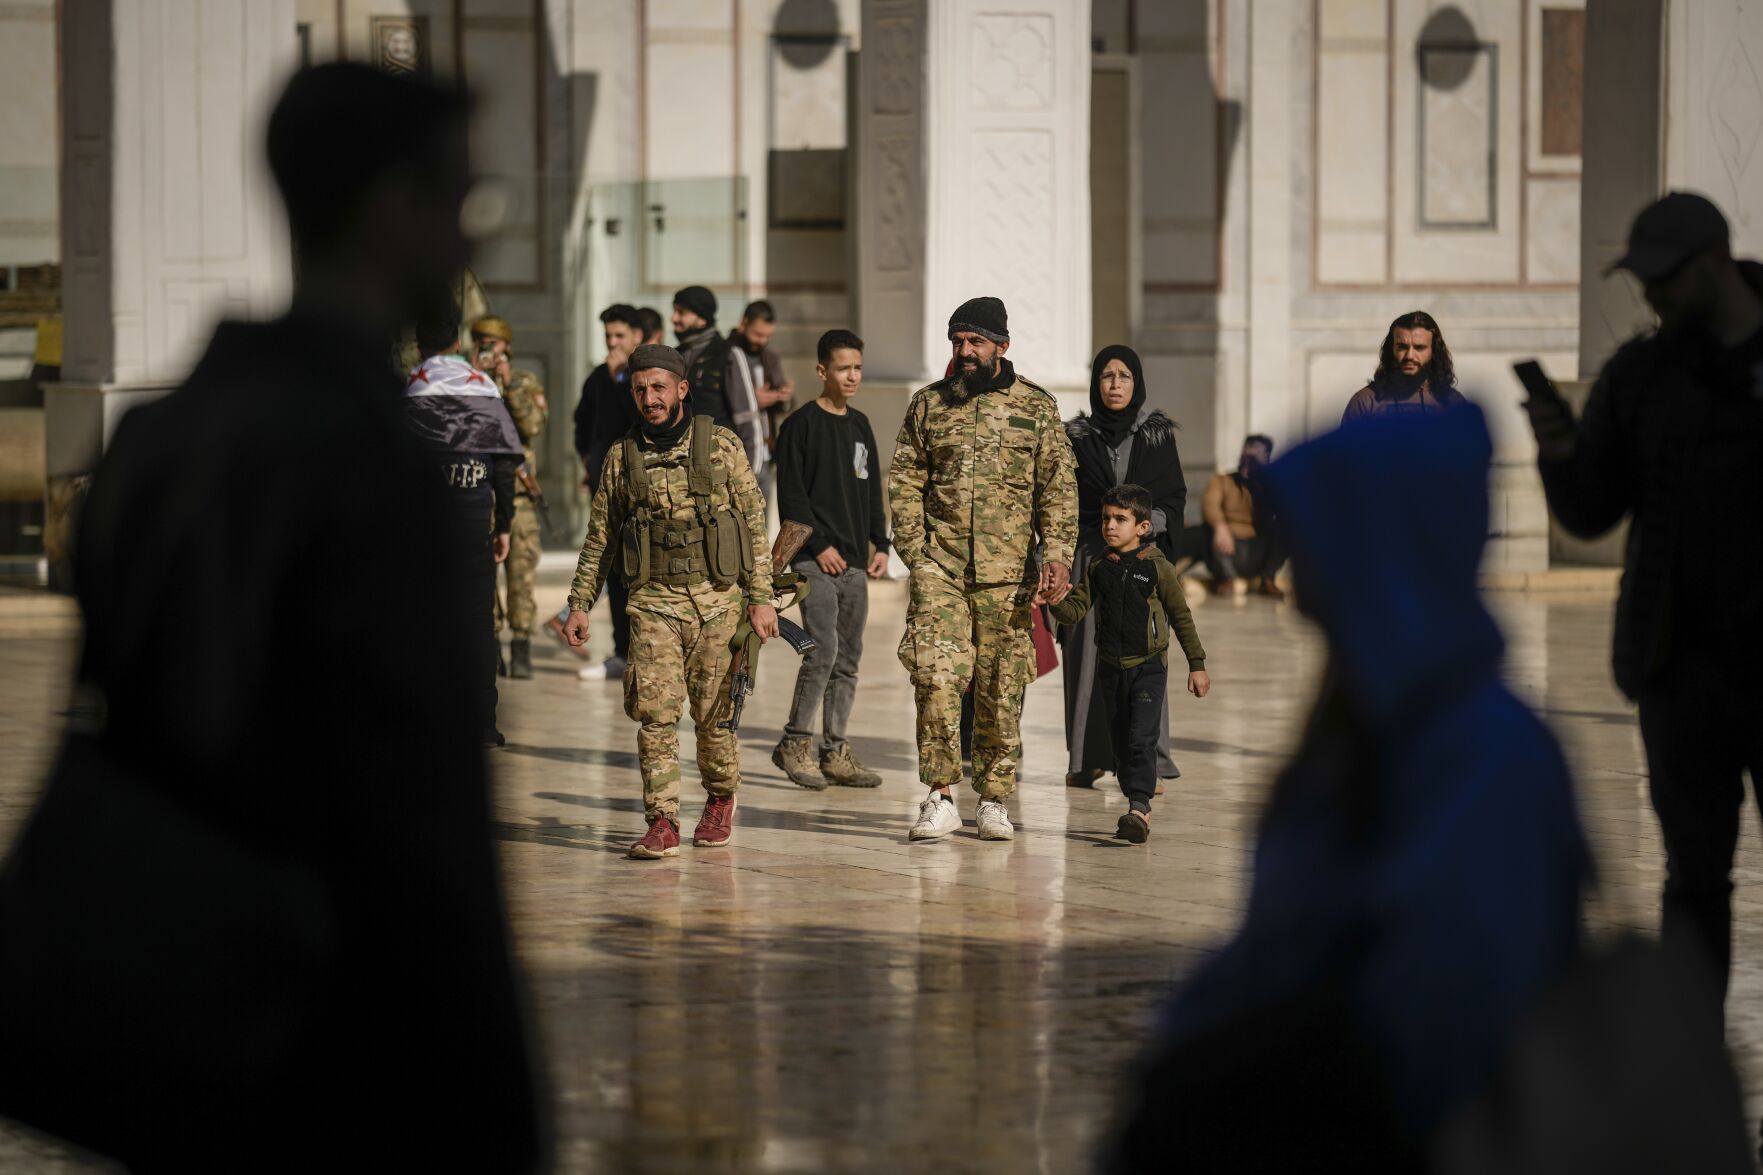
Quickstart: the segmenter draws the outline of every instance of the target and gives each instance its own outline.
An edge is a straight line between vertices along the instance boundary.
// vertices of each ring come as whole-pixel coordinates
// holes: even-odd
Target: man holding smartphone
[[[1708,967],[1713,1014],[1720,1016],[1731,956],[1731,880],[1746,770],[1755,789],[1763,784],[1763,545],[1763,264],[1732,258],[1727,221],[1713,204],[1699,195],[1674,191],[1639,213],[1631,229],[1628,251],[1615,265],[1635,275],[1660,321],[1657,332],[1627,342],[1605,366],[1579,419],[1534,365],[1521,365],[1547,499],[1563,527],[1591,538],[1632,517],[1614,637],[1615,681],[1638,705],[1654,803],[1668,856],[1661,925],[1664,944]]]

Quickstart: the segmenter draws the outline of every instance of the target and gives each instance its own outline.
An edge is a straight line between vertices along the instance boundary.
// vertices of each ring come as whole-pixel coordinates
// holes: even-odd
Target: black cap
[[[948,326],[948,333],[951,338],[956,332],[967,331],[980,334],[994,342],[1002,343],[1009,340],[1006,309],[1003,302],[996,297],[982,296],[965,301],[951,316]]]
[[[683,288],[674,295],[673,304],[690,311],[709,322],[714,323],[717,310],[717,300],[713,292],[706,287],[694,285]]]
[[[1609,268],[1628,270],[1644,282],[1665,278],[1697,254],[1716,245],[1729,245],[1729,223],[1716,206],[1702,195],[1686,192],[1671,192],[1640,212],[1631,227],[1627,252]]]
[[[687,370],[684,358],[674,348],[661,344],[643,344],[634,349],[628,362],[628,368],[631,373],[643,370],[654,369],[666,370],[679,377],[684,378]]]

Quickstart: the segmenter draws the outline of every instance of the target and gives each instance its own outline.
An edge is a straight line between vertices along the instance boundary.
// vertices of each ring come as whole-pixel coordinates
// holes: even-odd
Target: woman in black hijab
[[[1105,548],[1099,533],[1102,494],[1117,484],[1138,484],[1150,492],[1153,503],[1153,539],[1173,561],[1181,532],[1187,492],[1174,437],[1179,426],[1162,411],[1146,407],[1147,392],[1140,359],[1130,347],[1115,344],[1102,349],[1093,361],[1090,388],[1090,409],[1065,425],[1075,454],[1079,513],[1079,539],[1071,574],[1074,584]],[[1108,725],[1092,689],[1095,666],[1095,622],[1092,614],[1075,626],[1061,629],[1069,759],[1067,784],[1089,788],[1102,773],[1115,769]],[[1170,755],[1167,714],[1165,710],[1159,738],[1158,775],[1162,780],[1180,775]]]

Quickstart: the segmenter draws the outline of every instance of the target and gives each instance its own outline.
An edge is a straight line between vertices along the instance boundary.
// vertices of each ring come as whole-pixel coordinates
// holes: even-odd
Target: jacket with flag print
[[[496,383],[458,355],[436,355],[425,360],[407,376],[405,392],[406,423],[423,448],[439,459],[439,471],[462,515],[493,519],[494,533],[505,533],[510,529],[514,505],[515,471],[525,456],[521,438]]]

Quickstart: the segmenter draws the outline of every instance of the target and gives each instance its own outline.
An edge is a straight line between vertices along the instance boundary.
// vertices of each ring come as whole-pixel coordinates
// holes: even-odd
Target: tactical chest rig
[[[651,583],[685,588],[708,582],[721,589],[737,583],[755,568],[752,535],[734,505],[727,467],[713,461],[715,422],[708,416],[694,415],[688,427],[687,487],[693,508],[692,519],[676,519],[659,483],[651,477],[639,442],[634,433],[623,440],[623,459],[631,509],[621,534],[623,572],[632,591]]]

